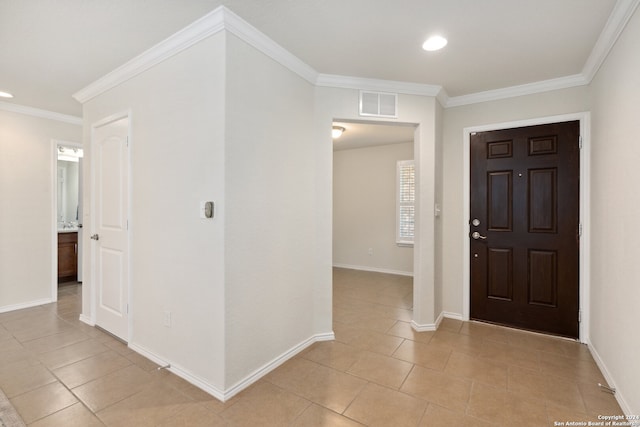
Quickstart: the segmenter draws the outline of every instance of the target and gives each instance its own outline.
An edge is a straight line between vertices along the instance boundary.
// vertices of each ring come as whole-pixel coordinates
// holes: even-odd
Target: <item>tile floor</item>
[[[437,332],[416,333],[410,328],[412,297],[411,280],[405,277],[338,269],[334,273],[334,321],[336,341],[317,343],[224,404],[170,373],[156,370],[157,366],[101,331],[78,322],[81,289],[78,285],[62,286],[58,303],[0,314],[0,387],[29,426],[280,426],[507,426],[554,426],[554,422],[597,420],[597,415],[622,413],[614,398],[598,389],[597,383],[605,381],[585,346],[569,341],[493,326],[445,319]]]

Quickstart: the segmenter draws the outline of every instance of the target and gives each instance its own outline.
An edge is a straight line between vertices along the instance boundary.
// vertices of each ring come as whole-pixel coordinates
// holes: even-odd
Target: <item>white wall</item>
[[[409,246],[397,246],[396,241],[397,195],[396,166],[399,160],[413,160],[413,141],[387,145],[335,151],[333,158],[333,261],[334,265],[360,269],[413,275],[413,248]],[[373,250],[373,254],[368,253],[369,247]]]
[[[314,272],[321,268],[316,264],[316,161],[313,134],[313,103],[314,89],[311,84],[234,36],[228,36],[225,177],[226,210],[225,267],[227,324],[226,329],[226,383],[228,388],[236,386],[250,374],[319,334],[331,334],[331,326],[317,329],[315,319],[315,295]],[[330,293],[330,282],[323,284]]]
[[[640,364],[638,358],[640,343],[638,339],[638,305],[640,301],[640,245],[638,239],[640,235],[640,203],[637,173],[640,162],[640,145],[638,139],[640,127],[638,101],[640,97],[640,56],[637,51],[640,38],[640,13],[637,9],[627,26],[592,83],[592,195],[591,230],[592,235],[591,274],[591,343],[614,381],[623,407],[630,414],[640,414]]]
[[[468,254],[463,251],[462,231],[469,218],[463,218],[463,178],[466,174],[463,170],[463,129],[467,127],[502,123],[565,114],[582,112],[589,110],[588,88],[586,86],[477,104],[445,109],[443,119],[443,193],[442,220],[443,234],[442,238],[443,296],[443,311],[460,316],[463,312],[463,287],[469,284],[463,282],[463,267],[468,261]]]
[[[224,235],[225,213],[224,160],[225,34],[219,32],[84,104],[85,134],[85,187],[90,194],[91,159],[90,132],[92,124],[116,113],[131,111],[131,215],[130,223],[131,245],[131,305],[132,333],[130,344],[149,353],[211,386],[218,395],[224,390],[224,300]],[[199,203],[208,200],[216,201],[216,218],[207,220],[199,218]],[[85,265],[85,289],[91,289],[90,258],[87,253]],[[85,197],[84,224],[90,224],[91,212],[90,197]],[[163,311],[172,312],[172,328],[163,327]],[[84,310],[90,307],[89,292],[84,292]],[[87,237],[85,248],[92,248]]]
[[[57,171],[52,170],[55,143],[51,140],[81,141],[81,126],[0,110],[0,312],[51,301],[53,273],[52,247],[58,242],[52,241],[54,219],[57,213],[53,199],[53,193]]]
[[[219,32],[84,104],[86,157],[91,159],[90,130],[92,124],[118,112],[129,111],[132,117],[131,142],[132,182],[131,259],[132,347],[168,364],[218,397],[227,397],[243,388],[282,357],[313,342],[318,336],[331,337],[331,298],[318,303],[315,297],[332,293],[330,280],[319,291],[314,274],[322,270],[317,257],[316,152],[313,136],[314,86],[229,33]],[[212,220],[199,219],[199,201],[216,201],[216,217]],[[163,327],[163,311],[172,311],[172,328]],[[90,307],[90,297],[85,295],[84,308]],[[84,216],[91,218],[89,201]],[[330,258],[325,269],[330,276]]]

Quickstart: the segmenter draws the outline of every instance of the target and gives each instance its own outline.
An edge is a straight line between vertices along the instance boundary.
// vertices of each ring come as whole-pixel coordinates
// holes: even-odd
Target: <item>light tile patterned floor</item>
[[[157,366],[101,331],[78,322],[81,288],[76,285],[61,287],[58,303],[0,314],[0,387],[29,426],[114,426],[393,426],[553,426],[555,421],[596,421],[597,415],[622,413],[613,396],[599,390],[597,383],[605,381],[586,347],[574,342],[489,325],[444,319],[438,331],[418,333],[410,328],[412,301],[411,278],[336,268],[334,272],[334,328],[337,340],[313,345],[225,404],[168,372],[156,370]]]

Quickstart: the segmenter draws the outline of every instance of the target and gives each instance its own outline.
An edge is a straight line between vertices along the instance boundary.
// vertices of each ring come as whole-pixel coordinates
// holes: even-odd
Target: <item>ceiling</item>
[[[224,5],[309,65],[319,73],[437,85],[442,86],[451,97],[580,74],[615,5],[616,0],[394,0],[94,0],[0,0],[0,89],[11,92],[16,96],[7,102],[77,116],[81,115],[81,105],[72,98],[73,94],[220,5]],[[437,32],[448,38],[449,44],[441,52],[425,52],[420,48],[424,38]]]
[[[356,122],[334,121],[333,125],[345,128],[345,130],[341,137],[333,140],[333,150],[336,151],[391,144],[410,142],[414,142],[414,133],[417,125],[394,123]]]

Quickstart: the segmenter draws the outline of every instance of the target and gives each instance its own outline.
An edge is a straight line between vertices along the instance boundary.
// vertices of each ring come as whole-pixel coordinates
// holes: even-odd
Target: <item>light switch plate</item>
[[[210,219],[214,217],[214,212],[215,206],[213,201],[201,201],[200,204],[200,218],[205,219]]]

